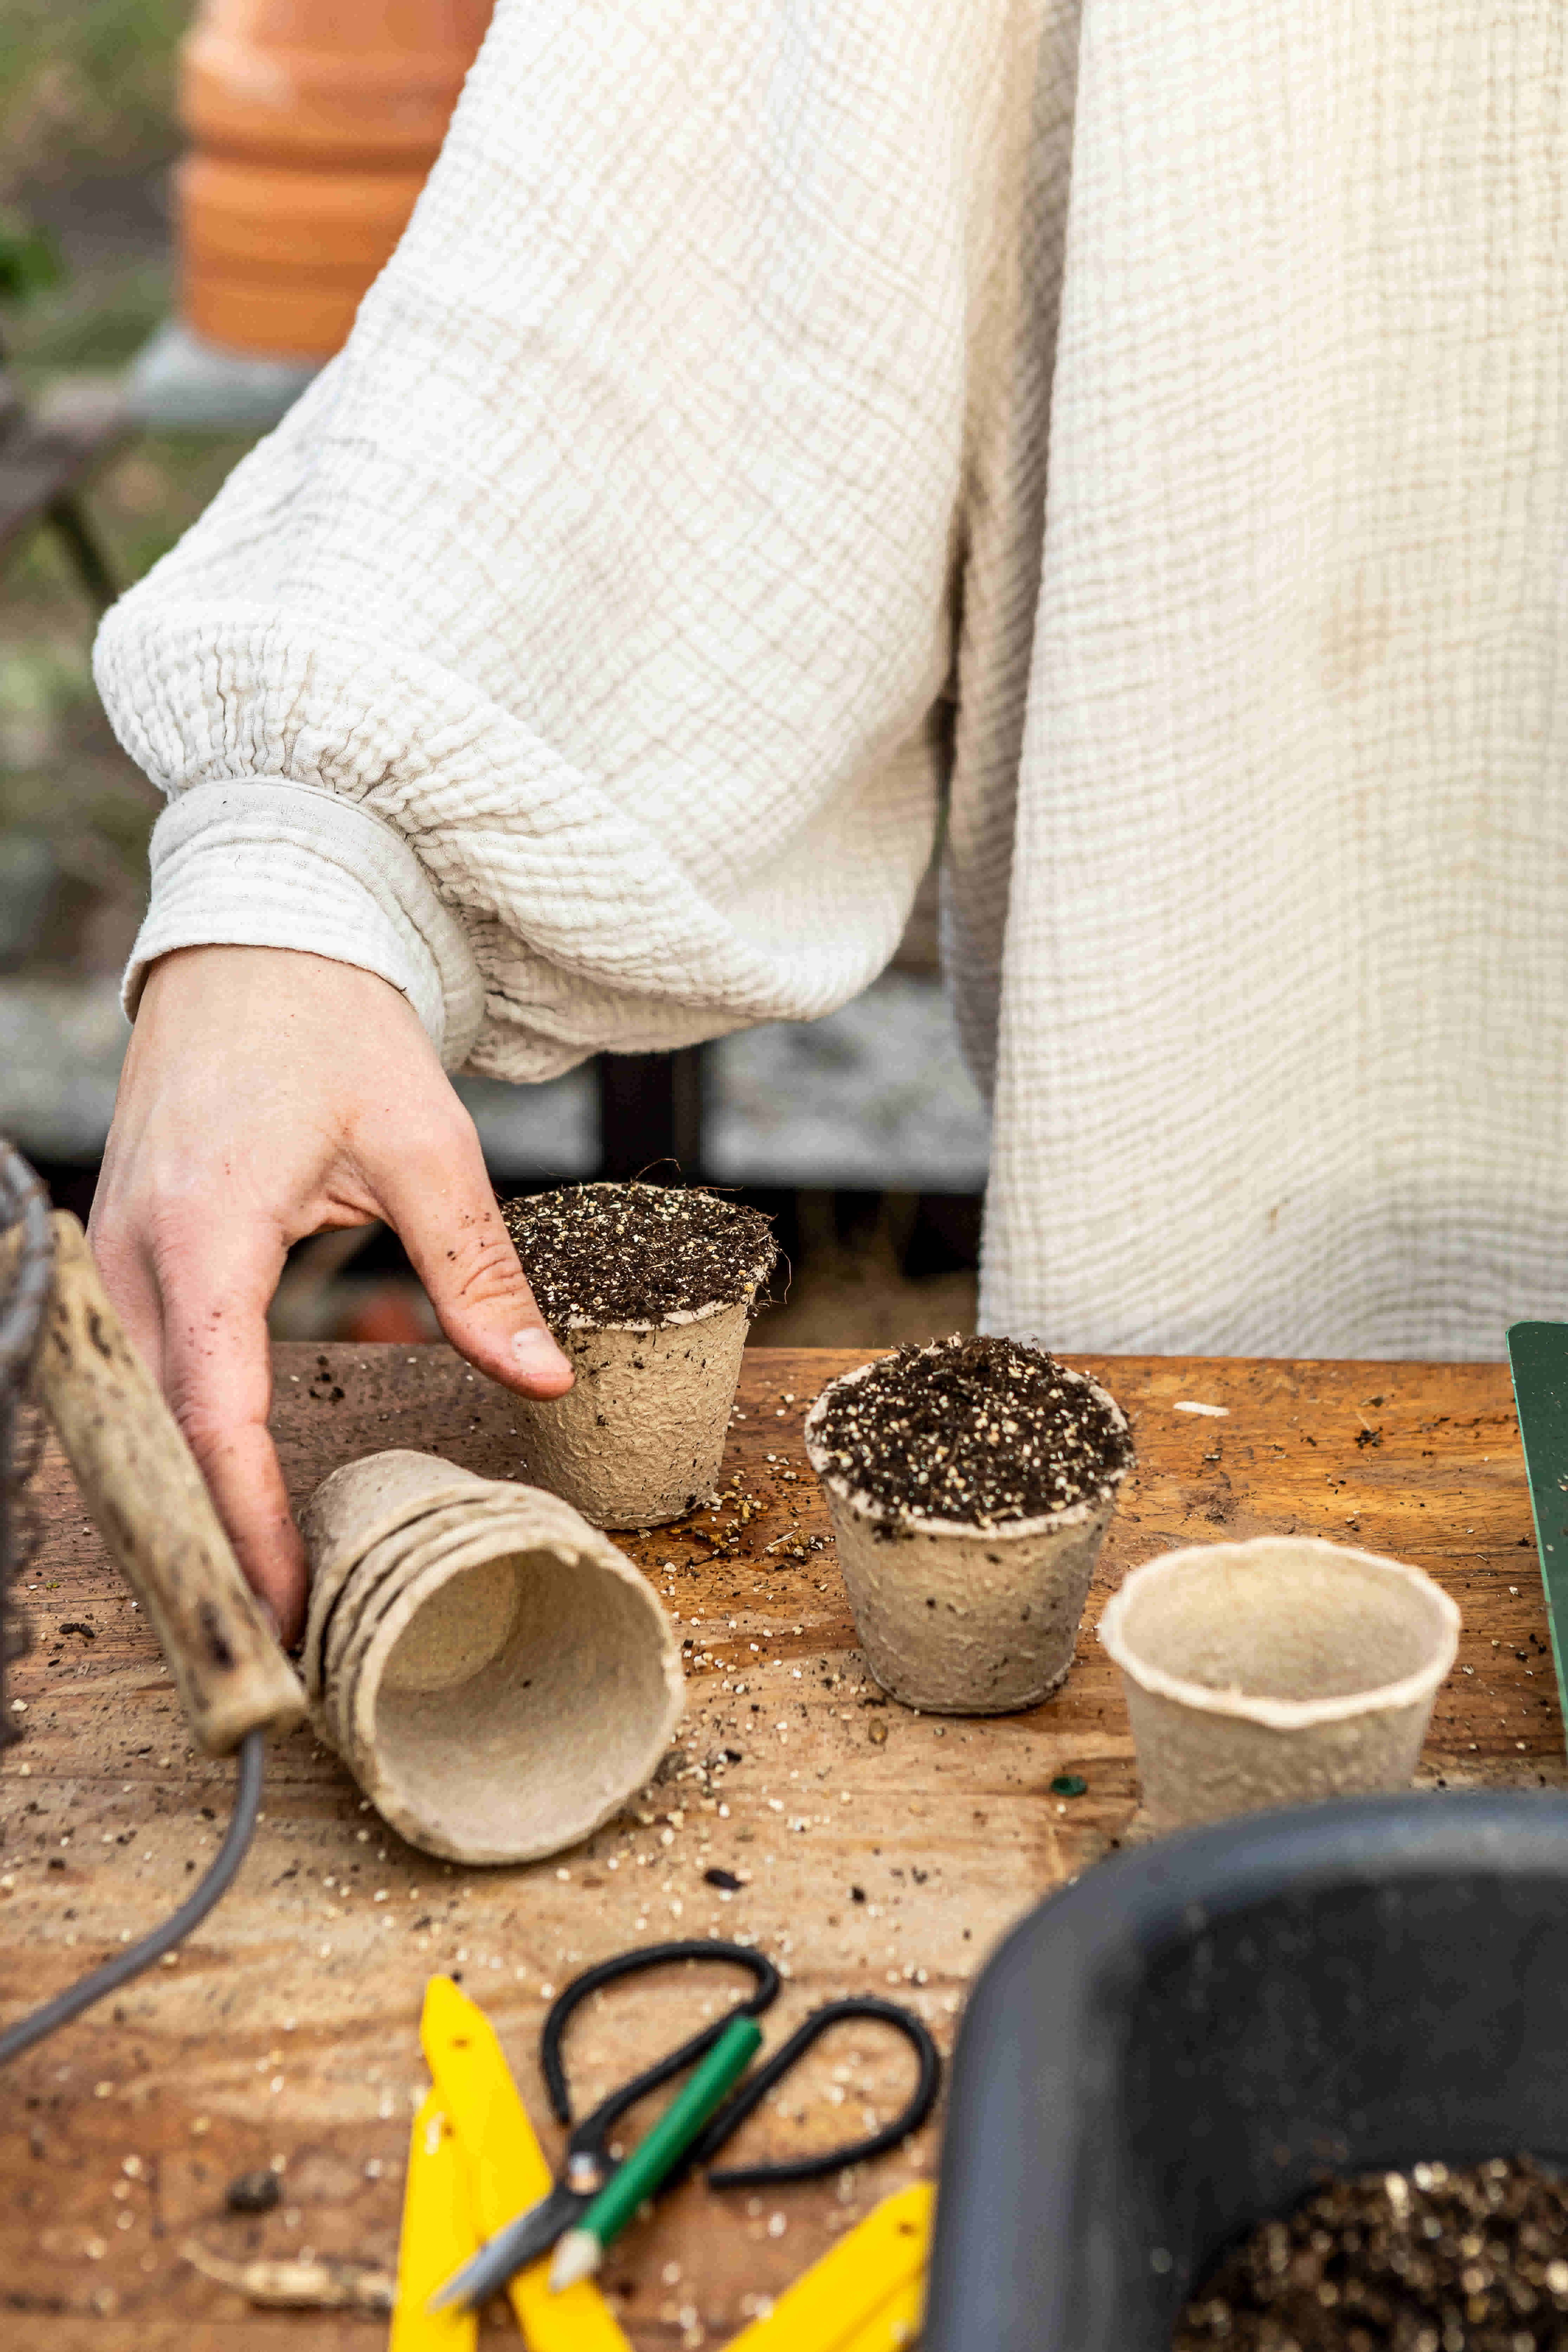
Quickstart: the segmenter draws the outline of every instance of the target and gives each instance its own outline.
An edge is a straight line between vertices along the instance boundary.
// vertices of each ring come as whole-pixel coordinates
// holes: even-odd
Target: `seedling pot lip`
[[[471,1867],[523,1864],[580,1843],[622,1808],[657,1769],[684,1710],[685,1685],[673,1629],[646,1579],[615,1543],[561,1496],[520,1480],[488,1478],[436,1456],[394,1448],[340,1466],[315,1492],[301,1515],[312,1549],[313,1602],[323,1559],[342,1570],[328,1609],[314,1620],[312,1714],[318,1736],[337,1753],[387,1824],[418,1849]],[[384,1671],[403,1632],[440,1589],[470,1570],[514,1555],[546,1559],[580,1585],[586,1575],[621,1587],[620,1626],[600,1647],[626,1690],[622,1661],[646,1656],[627,1704],[642,1750],[631,1758],[600,1755],[586,1785],[600,1784],[603,1808],[579,1816],[560,1806],[552,1824],[521,1834],[505,1823],[495,1832],[476,1815],[472,1829],[455,1829],[447,1794],[421,1793],[418,1765],[376,1719],[386,1687]],[[578,1715],[562,1714],[560,1737],[579,1741],[602,1716],[600,1701],[591,1695]],[[342,1655],[328,1650],[333,1611],[344,1601],[358,1612]],[[510,1763],[489,1761],[486,1772],[511,1771],[526,1780],[533,1765],[521,1748]],[[396,1482],[401,1498],[390,1511],[374,1493],[378,1477]],[[466,1683],[430,1691],[454,1706]],[[404,1576],[411,1551],[424,1552],[434,1538],[440,1544]],[[627,1608],[643,1633],[628,1631]]]
[[[622,1333],[646,1335],[691,1326],[742,1308],[750,1309],[767,1270],[760,1270],[750,1278],[749,1286],[735,1299],[710,1302],[694,1308],[674,1310],[658,1320],[600,1320],[585,1315],[573,1315],[557,1327],[561,1332]]]
[[[778,1261],[778,1252],[770,1236],[768,1254],[749,1269],[742,1269],[742,1288],[736,1297],[710,1301],[644,1320],[597,1318],[575,1313],[550,1326],[555,1333],[590,1332],[645,1334],[696,1323],[743,1306],[750,1307]],[[562,1191],[588,1192],[626,1192],[629,1185],[621,1180],[600,1180],[563,1186]],[[673,1187],[684,1192],[706,1193],[705,1186]]]
[[[1196,1711],[1286,1733],[1375,1713],[1395,1711],[1428,1701],[1454,1666],[1462,1616],[1456,1603],[1428,1575],[1408,1563],[1315,1537],[1259,1537],[1244,1542],[1188,1546],[1166,1552],[1131,1570],[1103,1610],[1098,1627],[1099,1638],[1119,1668],[1144,1691]],[[1318,1699],[1289,1700],[1250,1695],[1238,1689],[1220,1689],[1168,1673],[1138,1652],[1124,1624],[1139,1591],[1223,1552],[1237,1555],[1281,1545],[1391,1575],[1422,1596],[1437,1619],[1435,1654],[1422,1667],[1394,1682]]]
[[[353,1770],[353,1751],[378,1755],[382,1792],[372,1801],[400,1834],[421,1849],[470,1867],[521,1866],[576,1847],[621,1811],[654,1771],[675,1735],[685,1704],[684,1678],[660,1604],[632,1565],[622,1559],[623,1574],[609,1564],[616,1550],[601,1537],[601,1545],[575,1545],[564,1528],[541,1529],[525,1508],[511,1520],[500,1520],[475,1542],[480,1556],[431,1560],[378,1622],[355,1669],[352,1699],[353,1734],[342,1752]],[[490,1558],[505,1558],[509,1551],[550,1555],[564,1569],[616,1577],[642,1612],[660,1659],[664,1703],[661,1710],[648,1709],[635,1774],[624,1771],[576,1816],[506,1838],[455,1837],[448,1824],[421,1798],[406,1766],[386,1748],[376,1719],[388,1664],[405,1630],[444,1585]],[[359,1693],[370,1694],[366,1709]]]
[[[1060,1509],[1025,1519],[996,1520],[987,1527],[975,1521],[954,1521],[895,1508],[880,1503],[852,1485],[829,1464],[830,1457],[817,1441],[816,1431],[829,1398],[836,1391],[864,1380],[886,1357],[878,1357],[829,1381],[807,1412],[802,1433],[809,1464],[823,1486],[863,1518],[917,1535],[985,1542],[1012,1541],[1079,1528],[1103,1516],[1111,1507],[1132,1464],[1131,1457],[1108,1475],[1099,1491]],[[1110,1409],[1123,1428],[1128,1424],[1122,1408],[1091,1375],[1066,1364],[1060,1369]]]

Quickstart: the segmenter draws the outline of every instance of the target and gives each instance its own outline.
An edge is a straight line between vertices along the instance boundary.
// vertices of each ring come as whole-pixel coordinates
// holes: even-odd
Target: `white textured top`
[[[502,0],[437,170],[346,350],[102,631],[98,674],[121,740],[173,798],[154,841],[154,898],[127,985],[168,948],[215,940],[300,946],[369,967],[405,989],[450,1065],[538,1079],[599,1048],[647,1049],[832,1008],[868,982],[894,948],[947,789],[947,945],[965,1045],[997,1100],[982,1319],[1069,1349],[1500,1355],[1509,1317],[1568,1314],[1568,122],[1560,0]]]

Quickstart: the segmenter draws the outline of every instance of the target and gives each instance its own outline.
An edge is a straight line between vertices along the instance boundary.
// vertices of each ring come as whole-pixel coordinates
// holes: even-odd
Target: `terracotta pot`
[[[194,150],[174,174],[184,319],[202,337],[237,352],[325,359],[342,344],[363,295],[393,251],[441,144],[455,100],[489,20],[490,0],[205,0],[181,52],[181,110]]]
[[[1436,1688],[1454,1664],[1460,1619],[1456,1604],[1422,1571],[1406,1564],[1314,1538],[1273,1538],[1184,1549],[1162,1556],[1131,1573],[1101,1615],[1099,1636],[1121,1669],[1136,1744],[1147,1826],[1158,1830],[1203,1822],[1253,1810],[1405,1789],[1418,1759]]]
[[[316,1489],[300,1518],[312,1577],[303,1664],[313,1720],[386,1821],[415,1845],[468,1864],[531,1861],[579,1842],[617,1811],[657,1769],[684,1707],[679,1647],[657,1598],[631,1563],[564,1501],[531,1487],[485,1479],[435,1457],[398,1450],[345,1465]]]
[[[968,1524],[904,1516],[851,1488],[833,1466],[816,1434],[833,1393],[875,1369],[868,1363],[829,1384],[805,1418],[806,1454],[824,1489],[857,1632],[876,1681],[894,1697],[921,1711],[968,1715],[1007,1713],[1037,1704],[1061,1686],[1071,1667],[1080,1618],[1123,1471],[1103,1497],[1027,1520],[999,1522],[985,1531]],[[1125,1428],[1120,1406],[1086,1374],[1064,1369],[1063,1377],[1096,1396]]]

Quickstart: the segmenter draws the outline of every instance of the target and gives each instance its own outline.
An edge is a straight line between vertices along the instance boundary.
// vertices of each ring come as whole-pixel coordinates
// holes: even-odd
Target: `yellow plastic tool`
[[[885,2198],[854,2231],[784,2293],[767,2317],[756,2320],[732,2340],[726,2352],[893,2352],[915,2343],[921,2325],[934,2194],[931,2185],[921,2183]]]
[[[421,2026],[422,2045],[432,2074],[437,2107],[450,2121],[466,2165],[475,2234],[431,2285],[431,2291],[480,2242],[514,2218],[520,2207],[550,2192],[553,2178],[489,2020],[450,1979],[437,1975],[427,1985]],[[548,2256],[512,2278],[507,2292],[531,2352],[632,2352],[597,2285],[587,2280],[557,2295],[550,2293]]]
[[[398,2258],[396,2297],[388,2352],[472,2352],[478,2339],[479,2314],[448,2310],[432,2315],[426,2308],[431,2295],[456,2265],[469,2258],[479,2246],[467,2165],[454,2132],[433,2089],[419,2108],[412,2129]]]
[[[925,2276],[921,2275],[896,2292],[843,2347],[843,2352],[912,2352],[920,2338],[925,2294]]]

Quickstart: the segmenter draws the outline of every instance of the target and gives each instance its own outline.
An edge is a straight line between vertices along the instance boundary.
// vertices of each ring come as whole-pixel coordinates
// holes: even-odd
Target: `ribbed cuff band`
[[[357,803],[321,789],[277,778],[199,785],[174,797],[154,828],[151,845],[152,899],[125,974],[121,998],[132,1019],[148,969],[157,958],[179,948],[222,943],[305,950],[375,972],[406,995],[447,1069],[460,1068],[476,1041],[483,1013],[483,984],[461,920],[442,902],[419,858],[399,834]]]

